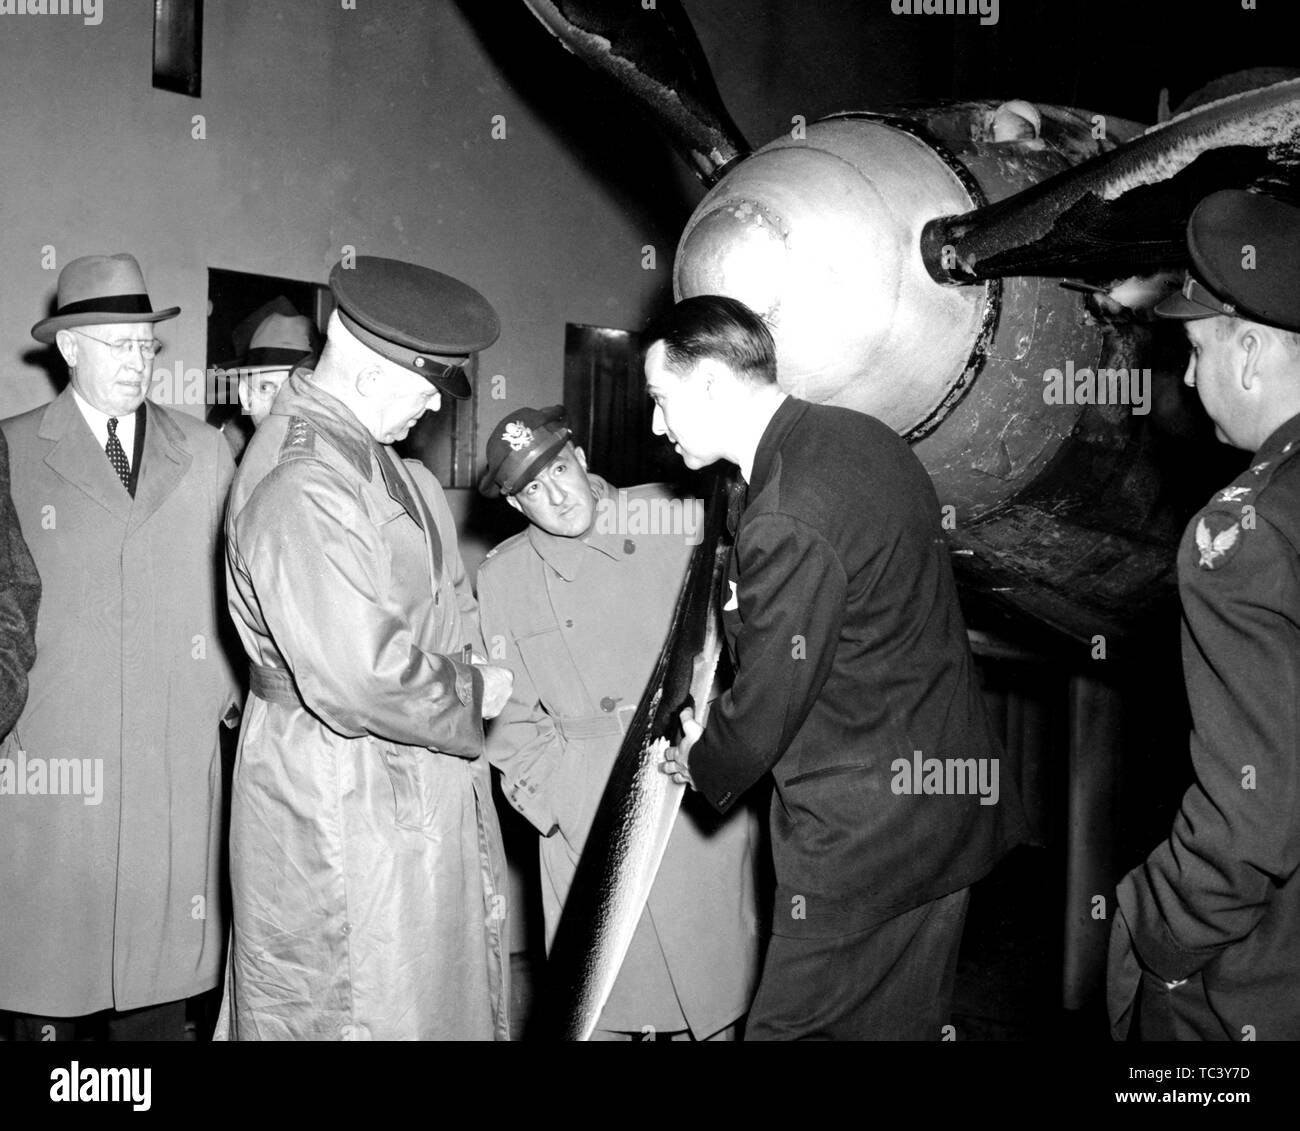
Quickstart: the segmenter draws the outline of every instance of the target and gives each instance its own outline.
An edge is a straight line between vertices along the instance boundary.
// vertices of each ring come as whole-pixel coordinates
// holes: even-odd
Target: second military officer
[[[664,642],[693,543],[700,539],[700,501],[675,499],[658,483],[619,490],[587,470],[583,450],[572,444],[561,407],[512,412],[493,429],[486,444],[489,466],[481,488],[490,496],[502,495],[531,522],[527,530],[494,549],[478,573],[478,591],[488,656],[515,672],[514,693],[489,734],[488,757],[503,773],[506,795],[541,833],[542,900],[549,948],[573,879],[577,862],[623,738]],[[752,998],[758,959],[754,872],[757,823],[746,807],[723,819],[689,796],[681,809],[648,901],[594,1037],[608,1041],[673,1034],[679,1039],[728,1039]]]
[[[1118,885],[1119,910],[1112,930],[1109,992],[1115,1035],[1128,1033],[1137,1001],[1138,1034],[1146,1039],[1300,1039],[1300,457],[1300,209],[1260,195],[1235,190],[1215,193],[1197,205],[1187,229],[1192,266],[1182,292],[1156,307],[1157,315],[1182,320],[1193,352],[1186,373],[1223,443],[1255,453],[1248,468],[1192,518],[1178,551],[1184,676],[1193,723],[1189,750],[1194,775],[1168,836]]]

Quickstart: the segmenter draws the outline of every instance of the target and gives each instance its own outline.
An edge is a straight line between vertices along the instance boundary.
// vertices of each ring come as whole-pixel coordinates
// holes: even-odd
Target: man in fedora
[[[232,790],[231,853],[233,940],[218,1036],[242,1040],[509,1039],[503,854],[483,747],[483,720],[497,715],[510,693],[510,672],[481,662],[477,612],[460,557],[454,522],[438,484],[424,466],[399,459],[391,449],[444,394],[464,398],[472,391],[462,365],[499,335],[498,316],[478,292],[456,279],[416,265],[364,255],[330,274],[336,304],[318,366],[292,374],[250,443],[235,479],[226,524],[231,610],[249,661],[250,692]]]
[[[219,642],[218,573],[221,517],[234,463],[215,428],[147,401],[159,323],[180,313],[177,307],[153,310],[138,262],[128,254],[76,258],[59,275],[57,312],[33,326],[35,340],[56,345],[70,372],[69,386],[49,404],[2,422],[10,450],[13,498],[44,588],[28,702],[13,732],[19,751],[0,787],[0,1008],[14,1013],[19,1038],[72,1038],[79,1018],[102,1013],[110,1040],[183,1038],[186,999],[216,985],[222,946],[218,873],[221,803],[218,726],[236,710],[236,684]]]
[[[504,417],[489,435],[482,494],[506,499],[531,525],[490,552],[478,573],[478,590],[487,655],[515,672],[514,692],[489,736],[488,757],[501,772],[506,797],[540,832],[541,894],[548,950],[575,877],[576,867],[621,745],[667,635],[689,558],[703,523],[699,499],[677,500],[662,483],[620,489],[587,470],[583,449],[573,445],[562,406],[545,409],[520,408]],[[696,797],[684,799],[651,892],[594,1034],[597,1040],[676,1039],[734,1039],[736,1024],[748,1008],[757,978],[760,943],[755,902],[758,823],[750,806],[721,819]]]
[[[1183,670],[1191,716],[1190,755],[1193,778],[1167,835],[1119,884],[1111,938],[1108,993],[1113,1035],[1159,1040],[1300,1040],[1300,257],[1300,209],[1258,193],[1230,190],[1210,194],[1193,211],[1186,234],[1191,265],[1182,291],[1155,307],[1157,316],[1181,321],[1191,349],[1184,383],[1195,389],[1222,442],[1254,454],[1246,470],[1207,502],[1189,523],[1178,551]]]
[[[319,333],[311,319],[299,313],[286,297],[280,296],[256,310],[236,326],[232,336],[239,353],[237,357],[222,364],[216,402],[209,411],[208,422],[218,426],[229,442],[235,459],[239,459],[254,429],[266,419],[276,395],[291,371],[300,364],[309,364],[320,349]],[[236,399],[239,412],[228,406]]]

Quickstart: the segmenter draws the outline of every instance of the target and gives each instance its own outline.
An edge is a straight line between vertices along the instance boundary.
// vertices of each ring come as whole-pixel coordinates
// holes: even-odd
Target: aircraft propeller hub
[[[681,236],[675,268],[677,297],[720,292],[742,300],[769,320],[777,343],[781,382],[790,392],[816,402],[844,405],[875,415],[904,433],[929,416],[960,377],[978,335],[986,297],[984,287],[952,288],[934,283],[919,256],[919,233],[929,218],[968,210],[973,204],[963,185],[933,150],[913,136],[878,120],[838,119],[809,125],[805,139],[780,138],[742,162],[704,198]]]

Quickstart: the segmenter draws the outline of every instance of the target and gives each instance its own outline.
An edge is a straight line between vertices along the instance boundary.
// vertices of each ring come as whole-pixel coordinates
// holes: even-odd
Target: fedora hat
[[[140,266],[132,254],[122,253],[109,256],[87,256],[70,261],[60,272],[57,289],[57,308],[55,314],[34,324],[30,333],[38,342],[52,344],[58,331],[84,325],[126,323],[152,323],[172,318],[181,312],[178,306],[155,312],[152,308]]]
[[[299,313],[286,296],[278,296],[249,315],[236,326],[231,335],[237,356],[218,365],[219,369],[231,371],[256,371],[291,367],[308,355],[320,352],[320,337],[313,320]]]

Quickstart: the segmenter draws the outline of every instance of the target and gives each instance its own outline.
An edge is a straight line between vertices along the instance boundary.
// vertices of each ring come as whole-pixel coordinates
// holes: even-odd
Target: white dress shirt
[[[74,400],[100,446],[106,451],[108,439],[108,421],[110,417],[90,404],[73,388]],[[136,414],[134,412],[118,417],[116,432],[129,466],[133,466]]]

